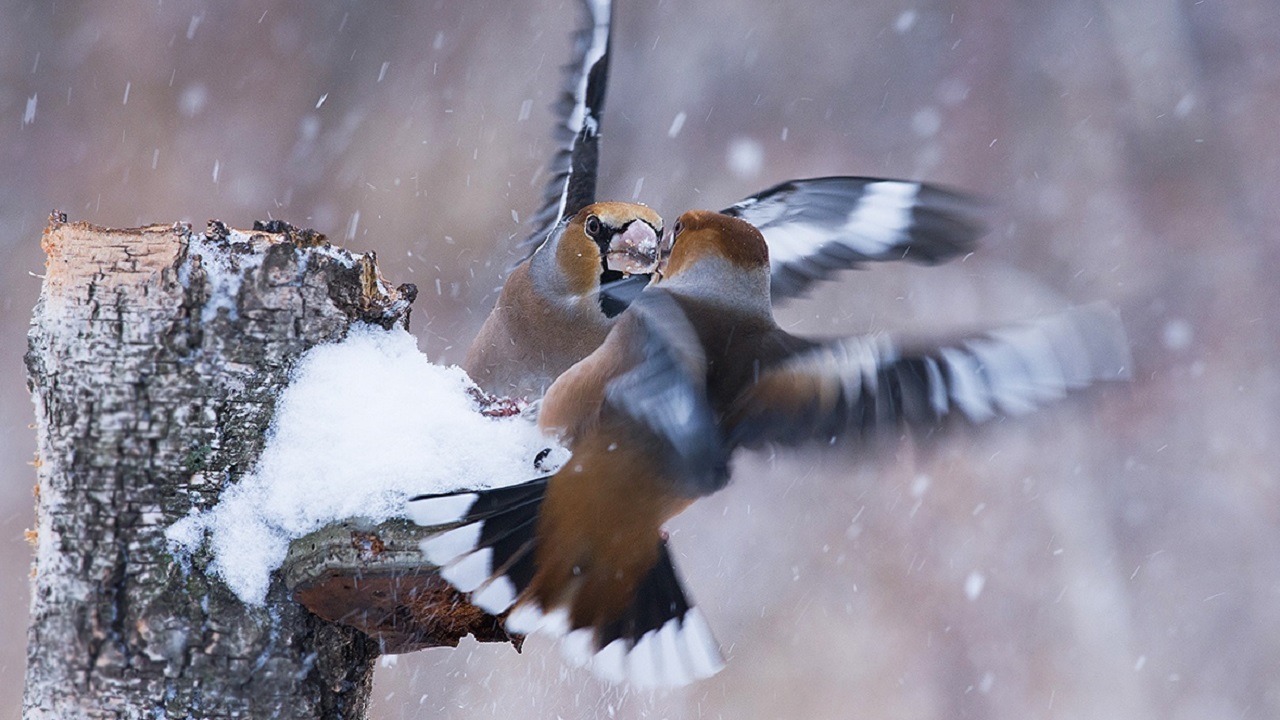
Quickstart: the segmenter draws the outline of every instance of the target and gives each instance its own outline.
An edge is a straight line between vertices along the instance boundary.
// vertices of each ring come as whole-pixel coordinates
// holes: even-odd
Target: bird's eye
[[[585,231],[588,235],[593,237],[599,234],[602,228],[602,224],[599,218],[595,215],[590,215],[586,220],[584,226]]]

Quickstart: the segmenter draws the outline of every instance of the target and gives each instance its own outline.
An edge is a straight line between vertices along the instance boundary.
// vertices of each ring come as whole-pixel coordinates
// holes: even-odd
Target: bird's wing
[[[565,87],[555,108],[561,121],[556,129],[557,150],[550,164],[543,205],[531,218],[532,232],[517,248],[522,261],[541,245],[558,223],[595,201],[600,132],[607,85],[612,8],[612,0],[585,0],[588,24],[576,33],[575,58],[566,68]]]
[[[626,333],[628,355],[636,359],[629,369],[610,380],[605,389],[605,406],[640,423],[672,449],[683,485],[676,490],[689,498],[708,494],[722,487],[727,480],[727,458],[706,390],[706,357],[697,333],[680,306],[668,292],[657,290],[641,294],[622,318],[616,332]]]
[[[748,197],[721,212],[753,223],[765,237],[770,253],[773,301],[802,295],[814,283],[825,279],[838,270],[852,268],[864,262],[904,259],[927,264],[939,263],[970,251],[984,231],[983,204],[974,198],[938,186],[909,181],[837,176],[787,181]]]
[[[1003,415],[1019,415],[1096,381],[1126,379],[1132,370],[1129,346],[1117,313],[1102,303],[1079,307],[1013,326],[930,347],[900,348],[887,337],[852,337],[829,342],[784,361],[768,371],[739,397],[727,415],[727,434],[731,445],[785,444],[865,437],[890,428],[933,429],[955,418],[975,424]]]
[[[470,602],[490,614],[508,613],[505,624],[510,633],[527,634],[536,631],[565,636],[561,649],[573,664],[589,666],[596,675],[608,681],[642,687],[677,687],[715,674],[724,666],[719,648],[703,616],[689,598],[672,563],[666,542],[660,539],[656,562],[641,580],[619,618],[601,627],[571,628],[566,619],[560,619],[556,609],[543,607],[527,593],[537,571],[538,517],[549,481],[545,477],[519,485],[494,489],[419,496],[409,500],[406,514],[421,526],[456,525],[419,543],[426,560],[438,566],[440,575],[456,589],[470,593]]]
[[[584,665],[588,660],[595,675],[612,682],[626,682],[637,687],[678,687],[714,674],[723,668],[723,660],[716,642],[700,612],[688,598],[673,564],[665,541],[660,541],[658,560],[639,585],[631,601],[619,619],[595,633],[590,628],[576,631],[581,636],[578,643],[567,641],[564,647],[569,658]]]
[[[470,490],[412,497],[406,505],[406,516],[421,526],[457,525],[424,541],[420,545],[425,557],[440,568],[440,575],[458,590],[472,594],[471,603],[495,615],[506,611],[527,588],[535,572],[534,559],[535,535],[538,513],[545,495],[548,478],[544,477],[519,485],[483,490]]]

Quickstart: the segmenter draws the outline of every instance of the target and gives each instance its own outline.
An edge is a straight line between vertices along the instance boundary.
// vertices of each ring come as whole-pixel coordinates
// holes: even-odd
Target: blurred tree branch
[[[39,456],[37,550],[24,705],[28,718],[190,717],[359,718],[366,710],[378,644],[358,631],[323,620],[296,604],[276,579],[262,608],[246,606],[206,572],[209,559],[199,554],[188,562],[171,556],[164,532],[174,521],[216,503],[223,488],[254,466],[278,396],[294,359],[315,344],[342,338],[352,322],[407,323],[412,285],[393,289],[381,282],[372,255],[360,256],[327,245],[321,235],[275,222],[239,233],[214,221],[202,235],[182,225],[116,230],[68,222],[56,212],[43,236],[48,268],[29,334],[28,382],[36,408]]]

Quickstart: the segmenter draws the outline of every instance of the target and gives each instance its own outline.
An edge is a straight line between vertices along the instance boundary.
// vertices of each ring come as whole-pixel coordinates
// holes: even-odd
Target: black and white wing
[[[976,424],[998,417],[1024,414],[1071,391],[1102,381],[1127,379],[1132,371],[1129,345],[1117,314],[1106,304],[1092,304],[946,344],[929,347],[901,348],[886,336],[844,338],[827,343],[789,359],[764,373],[759,381],[745,391],[728,414],[726,431],[731,445],[794,444],[817,440],[856,439],[906,427],[928,431],[955,419]]]
[[[660,541],[657,562],[640,582],[630,602],[617,619],[606,626],[571,628],[564,608],[542,608],[527,592],[537,571],[538,517],[547,489],[547,477],[504,488],[418,496],[408,501],[407,516],[424,527],[454,526],[419,543],[424,556],[455,589],[470,594],[470,603],[493,615],[508,613],[504,623],[509,632],[525,635],[538,631],[563,637],[561,650],[574,665],[587,666],[603,680],[646,688],[675,687],[716,674],[723,666],[723,658],[705,619],[686,593],[674,566],[665,541]]]
[[[556,130],[556,140],[559,146],[549,167],[550,177],[546,184],[543,205],[531,218],[532,232],[519,246],[520,259],[527,258],[543,242],[558,223],[595,201],[601,120],[604,108],[608,75],[612,6],[612,0],[585,0],[589,25],[576,33],[575,58],[566,68],[565,88],[555,108],[561,121]]]
[[[985,230],[982,203],[971,197],[942,187],[910,181],[837,176],[786,181],[749,197],[720,212],[755,224],[768,242],[772,274],[771,290],[774,301],[801,295],[813,284],[840,270],[855,267],[864,262],[904,259],[927,264],[939,263],[970,251]]]
[[[565,654],[573,663],[589,665],[597,676],[614,683],[626,682],[639,688],[675,688],[713,675],[725,666],[718,645],[701,613],[688,598],[671,559],[666,541],[661,541],[658,561],[641,582],[631,602],[618,620],[600,631],[596,639],[589,627],[570,632],[564,643]]]

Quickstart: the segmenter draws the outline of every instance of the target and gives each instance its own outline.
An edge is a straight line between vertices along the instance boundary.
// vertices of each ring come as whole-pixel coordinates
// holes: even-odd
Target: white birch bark
[[[328,246],[319,235],[278,225],[279,233],[230,231],[214,222],[203,235],[180,225],[114,231],[54,217],[42,239],[48,258],[43,288],[31,325],[27,365],[38,430],[38,538],[24,704],[26,718],[187,717],[360,718],[366,713],[377,644],[355,630],[321,620],[293,602],[277,578],[263,608],[246,607],[205,570],[207,557],[181,563],[170,554],[163,531],[175,520],[216,503],[222,488],[253,467],[290,364],[311,345],[340,338],[353,321],[406,322],[413,286],[391,289],[381,281],[372,258]]]

